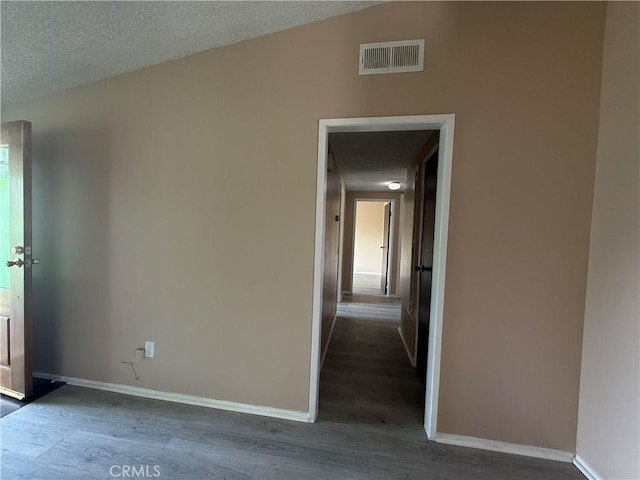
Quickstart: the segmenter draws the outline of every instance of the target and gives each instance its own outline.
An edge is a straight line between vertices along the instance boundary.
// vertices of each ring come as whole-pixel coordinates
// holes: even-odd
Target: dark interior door
[[[415,267],[419,274],[419,299],[418,322],[418,333],[416,367],[418,373],[422,381],[426,382],[427,359],[431,302],[432,276],[436,196],[438,157],[438,149],[425,161],[424,178],[423,216],[419,264]]]
[[[391,202],[385,204],[384,208],[383,233],[382,257],[381,284],[381,289],[386,296],[388,294],[389,284],[389,259],[390,255],[389,246],[390,242],[391,208]]]

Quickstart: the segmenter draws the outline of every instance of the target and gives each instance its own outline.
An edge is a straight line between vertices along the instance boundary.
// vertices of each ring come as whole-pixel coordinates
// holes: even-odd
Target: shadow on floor
[[[13,412],[35,400],[55,390],[65,384],[64,382],[55,381],[33,377],[33,394],[28,398],[20,400],[4,395],[0,395],[0,418],[5,416]]]

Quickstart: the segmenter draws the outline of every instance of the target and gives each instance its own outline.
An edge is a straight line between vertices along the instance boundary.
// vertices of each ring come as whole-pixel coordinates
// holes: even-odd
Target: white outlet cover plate
[[[155,352],[155,342],[151,341],[145,341],[145,357],[148,358],[154,358]]]

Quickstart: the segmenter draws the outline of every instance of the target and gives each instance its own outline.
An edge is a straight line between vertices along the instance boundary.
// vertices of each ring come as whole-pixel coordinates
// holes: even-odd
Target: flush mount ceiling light
[[[398,182],[391,182],[388,184],[388,188],[391,190],[398,190],[401,188],[401,184]]]

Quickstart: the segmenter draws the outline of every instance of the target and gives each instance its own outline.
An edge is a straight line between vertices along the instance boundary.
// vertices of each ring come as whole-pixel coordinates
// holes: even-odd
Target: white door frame
[[[370,202],[391,203],[392,220],[389,226],[389,241],[388,250],[390,253],[387,262],[387,271],[395,275],[395,268],[393,268],[393,250],[395,247],[394,239],[395,231],[394,227],[396,211],[396,200],[392,198],[382,198],[358,197],[353,199],[352,212],[353,210],[352,228],[352,234],[351,257],[351,290],[353,293],[353,280],[355,273],[355,257],[356,235],[357,205],[358,202]],[[386,296],[391,296],[389,287]],[[394,287],[398,287],[394,282]]]
[[[309,405],[309,421],[314,422],[317,416],[319,392],[321,327],[322,313],[325,215],[326,201],[325,188],[329,133],[338,132],[358,132],[436,130],[440,131],[438,162],[434,243],[432,297],[430,315],[424,425],[428,438],[432,440],[436,439],[440,373],[447,244],[452,160],[453,156],[454,114],[426,115],[325,119],[319,121],[317,173],[314,277],[311,350]]]

